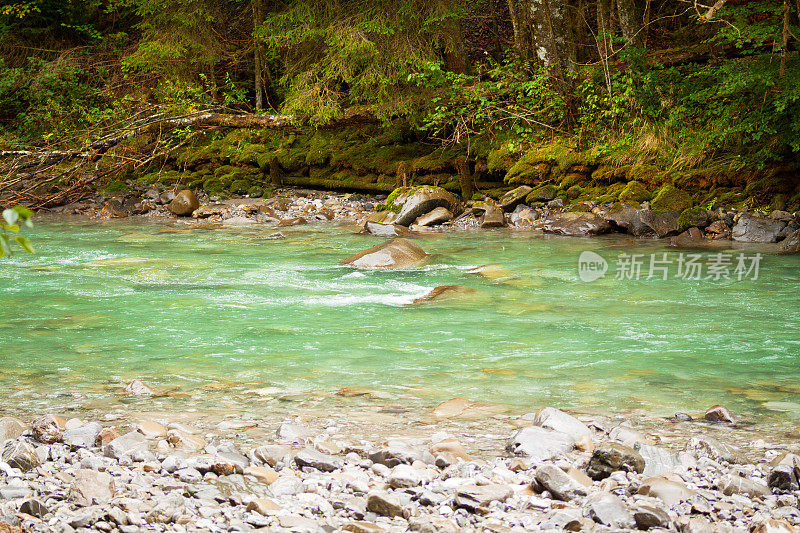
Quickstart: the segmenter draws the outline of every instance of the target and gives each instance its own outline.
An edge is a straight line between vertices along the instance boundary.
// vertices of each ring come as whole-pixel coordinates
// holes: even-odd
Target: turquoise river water
[[[525,410],[545,405],[616,412],[639,409],[661,416],[681,411],[695,413],[720,402],[745,417],[800,425],[800,256],[763,255],[757,279],[683,279],[676,276],[678,251],[659,243],[637,243],[622,237],[587,239],[548,237],[532,232],[473,232],[425,235],[416,240],[432,257],[425,267],[407,271],[353,271],[338,260],[382,241],[378,238],[355,234],[353,228],[331,225],[292,228],[281,241],[265,238],[275,229],[213,229],[148,222],[98,222],[42,221],[30,232],[37,254],[16,254],[0,263],[0,411],[87,406],[135,377],[176,397],[199,390],[244,395],[248,389],[268,388],[294,394],[329,393],[343,387],[367,387],[400,401],[431,405],[454,396],[501,403]],[[578,256],[589,249],[612,263],[605,277],[588,284],[578,278]],[[459,285],[476,289],[471,294],[436,303],[414,305],[412,301],[440,285]],[[641,279],[614,279],[624,253],[645,254]],[[650,253],[669,253],[669,279],[647,278]],[[487,277],[468,272],[484,264],[500,265]],[[721,250],[726,253],[754,255],[757,249]]]

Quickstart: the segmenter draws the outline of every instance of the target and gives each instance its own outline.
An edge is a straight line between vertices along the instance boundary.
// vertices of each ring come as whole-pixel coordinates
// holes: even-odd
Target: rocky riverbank
[[[633,192],[620,201],[587,201],[566,205],[562,198],[554,198],[552,189],[521,186],[507,193],[497,201],[490,198],[467,202],[442,188],[430,186],[400,188],[388,195],[373,196],[299,189],[281,189],[269,198],[242,197],[222,200],[199,193],[151,188],[140,196],[103,197],[54,209],[56,213],[84,215],[99,219],[145,216],[150,219],[183,219],[211,225],[232,227],[251,226],[283,227],[332,221],[356,225],[365,232],[384,237],[406,236],[422,232],[505,228],[540,231],[557,235],[588,237],[611,233],[623,233],[639,239],[669,239],[670,245],[683,248],[718,248],[732,242],[763,244],[780,253],[797,253],[800,249],[800,213],[775,210],[768,212],[729,208],[706,209],[695,205],[689,197],[676,189],[665,191],[651,201],[638,201]]]
[[[383,407],[367,418],[358,416],[357,410],[279,417],[251,414],[213,419],[179,412],[154,414],[142,411],[100,416],[95,421],[51,415],[0,418],[0,531],[292,531],[579,531],[727,531],[792,532],[799,527],[800,446],[795,436],[762,438],[719,405],[693,417],[683,414],[657,421],[636,416],[572,415],[550,407],[526,415],[500,414],[490,406],[456,398],[415,416],[391,414]],[[146,403],[151,390],[135,381],[126,390]],[[342,397],[362,398],[370,392],[366,390],[342,389]]]

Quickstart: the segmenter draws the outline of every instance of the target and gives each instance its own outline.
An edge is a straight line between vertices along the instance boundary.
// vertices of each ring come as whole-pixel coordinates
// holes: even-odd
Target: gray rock
[[[718,481],[718,486],[721,491],[728,496],[735,494],[743,494],[752,497],[761,497],[770,495],[771,492],[768,486],[762,483],[746,478],[734,475],[726,475]]]
[[[7,442],[3,449],[2,456],[2,461],[6,463],[13,468],[18,468],[24,472],[37,467],[41,464],[35,449],[29,444],[21,440]]]
[[[274,467],[285,457],[290,454],[291,449],[287,446],[277,445],[265,445],[254,449],[251,453],[251,457],[254,462],[265,464]],[[301,436],[297,435],[298,439]]]
[[[736,420],[727,408],[721,405],[714,405],[706,411],[704,416],[707,421],[716,422],[720,422],[732,424],[736,424]]]
[[[662,238],[673,235],[677,235],[680,231],[678,220],[680,215],[677,211],[655,212],[648,209],[636,210],[629,227],[629,232],[635,236],[639,237]]]
[[[609,493],[598,493],[588,497],[586,503],[586,508],[588,516],[598,523],[611,527],[616,528],[632,529],[636,523],[633,515],[628,509],[619,497]]]
[[[343,462],[335,457],[325,454],[311,448],[306,448],[296,453],[294,460],[298,467],[311,467],[324,472],[333,472],[342,466]]]
[[[716,461],[725,461],[731,463],[743,464],[747,461],[742,455],[739,449],[735,447],[708,437],[692,437],[687,443],[685,450],[691,453],[697,457],[708,457]]]
[[[502,208],[498,206],[488,206],[484,212],[480,219],[480,227],[485,229],[488,228],[493,228],[504,227],[507,225],[504,212]]]
[[[403,508],[399,499],[384,492],[379,491],[369,492],[367,499],[367,510],[381,516],[392,517],[403,517]]]
[[[112,476],[104,472],[100,472],[92,470],[81,469],[77,473],[69,488],[69,499],[80,506],[101,505],[106,505],[113,496],[115,492],[115,485]]]
[[[179,216],[190,216],[193,212],[199,208],[199,202],[195,194],[190,190],[181,190],[168,205],[169,211]]]
[[[670,523],[670,518],[668,513],[662,509],[649,505],[639,505],[633,510],[633,515],[637,528],[641,530],[647,530],[653,528],[667,528]]]
[[[541,460],[547,460],[569,451],[573,448],[575,441],[572,437],[566,434],[535,426],[530,426],[519,430],[511,437],[506,446],[506,450],[513,454],[529,456]]]
[[[492,501],[504,501],[513,495],[513,491],[508,485],[494,484],[489,485],[470,485],[459,487],[454,500],[454,506],[466,509],[472,512],[476,512],[480,508],[486,508]]]
[[[351,256],[341,261],[346,265],[362,269],[402,269],[418,267],[425,262],[427,255],[418,245],[408,239],[396,238]]]
[[[102,430],[102,426],[96,422],[90,422],[77,428],[64,431],[62,437],[63,443],[68,446],[87,448],[95,446],[96,439]]]
[[[771,471],[768,478],[768,487],[786,492],[800,490],[800,456],[793,454],[784,454],[772,462],[773,469]]]
[[[39,500],[35,499],[30,499],[23,502],[19,509],[19,513],[24,513],[35,517],[40,519],[50,512],[49,511],[45,504]]]
[[[269,491],[274,497],[289,496],[303,492],[303,485],[300,479],[293,475],[280,475],[274,482],[269,485]]]
[[[445,207],[453,214],[460,214],[462,210],[461,203],[455,195],[439,187],[425,186],[409,191],[398,196],[395,200],[395,204],[402,203],[402,207],[394,223],[404,226],[408,226],[418,218],[438,207]]]
[[[631,226],[637,211],[636,207],[623,203],[616,203],[604,213],[602,215],[603,218],[616,228],[627,231]]]
[[[576,418],[562,411],[552,407],[546,407],[539,410],[535,415],[533,419],[534,425],[569,435],[572,438],[577,441],[584,436],[591,436],[591,430],[582,422]]]
[[[786,222],[769,218],[764,218],[749,214],[742,214],[732,231],[732,236],[733,240],[743,242],[772,243],[776,242],[779,234],[786,224]]]
[[[24,433],[26,429],[26,425],[18,419],[10,417],[2,417],[0,420],[0,444],[7,440],[16,439]]]
[[[61,441],[62,436],[62,429],[61,422],[52,415],[44,415],[34,420],[31,425],[31,428],[34,439],[45,444],[50,444]]]
[[[416,219],[415,224],[419,226],[430,226],[437,225],[450,220],[454,217],[452,214],[446,207],[437,207],[428,213],[423,215]]]
[[[616,471],[621,471],[643,473],[645,466],[645,462],[642,456],[634,449],[618,443],[608,442],[600,445],[594,450],[587,469],[587,473],[592,479],[599,480],[606,478]]]
[[[605,220],[597,215],[587,212],[566,212],[549,216],[545,221],[542,228],[545,233],[551,233],[559,235],[578,236],[589,236],[607,233],[611,230],[609,223]]]
[[[641,455],[645,462],[645,467],[642,474],[649,477],[663,474],[674,470],[679,464],[677,455],[666,449],[637,442],[633,448]]]
[[[203,478],[201,473],[197,469],[188,467],[177,470],[175,473],[179,480],[185,483],[200,483]]]
[[[418,486],[423,482],[419,471],[412,466],[405,464],[399,464],[393,468],[389,476],[388,482],[391,487],[397,489],[414,487]]]
[[[379,450],[370,454],[369,459],[374,463],[381,464],[391,468],[403,463],[410,464],[417,460],[424,460],[424,455],[422,451],[402,441],[394,441],[389,443],[388,447]]]
[[[800,253],[800,230],[797,230],[788,235],[779,245],[779,252],[785,254],[793,254]]]
[[[534,476],[537,482],[557,499],[567,501],[572,500],[578,497],[587,495],[587,488],[579,483],[561,469],[552,465],[541,465],[535,471]]]
[[[365,233],[381,237],[389,238],[390,237],[400,237],[409,235],[412,233],[408,228],[394,224],[389,224],[367,221],[364,226],[364,229],[362,233]]]
[[[675,481],[656,476],[644,480],[638,490],[638,494],[657,498],[663,501],[667,506],[675,506],[682,502],[687,500],[697,493],[687,488],[685,484]]]
[[[105,456],[110,458],[119,459],[126,455],[130,455],[134,451],[138,449],[146,449],[148,445],[146,438],[143,434],[137,431],[131,431],[111,441],[102,449]]]

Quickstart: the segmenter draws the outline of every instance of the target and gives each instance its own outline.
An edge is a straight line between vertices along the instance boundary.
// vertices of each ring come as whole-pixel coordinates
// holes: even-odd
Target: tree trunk
[[[783,23],[782,42],[781,57],[779,78],[782,79],[785,75],[788,50],[788,44],[790,20],[790,9],[789,0],[784,0],[783,5]]]
[[[471,200],[473,195],[473,177],[470,168],[469,159],[461,157],[456,162],[458,171],[461,194],[462,198],[467,201]]]
[[[445,35],[445,66],[447,70],[459,74],[463,74],[467,72],[467,63],[466,50],[463,39],[461,21],[453,18],[449,18],[445,23],[444,31]]]
[[[637,9],[634,0],[617,0],[618,14],[621,32],[628,43],[634,46],[641,47],[643,42],[641,31],[642,31],[638,23]]]
[[[575,49],[572,36],[572,30],[567,10],[561,0],[532,0],[529,8],[533,36],[534,48],[537,59],[542,63],[548,75],[564,83],[566,79],[565,75],[568,70],[575,69]]]
[[[270,180],[272,184],[278,186],[282,185],[280,173],[280,168],[277,157],[272,157],[269,162],[270,176]]]
[[[514,40],[514,47],[518,53],[522,53],[524,49],[522,42],[520,26],[520,22],[517,13],[515,2],[515,0],[508,0],[508,4],[509,12],[513,30]]]
[[[255,107],[257,111],[263,110],[263,102],[264,86],[262,76],[263,65],[262,67],[263,46],[258,38],[255,37],[255,32],[264,20],[263,15],[263,7],[262,0],[252,0],[254,41],[254,79],[255,101]]]

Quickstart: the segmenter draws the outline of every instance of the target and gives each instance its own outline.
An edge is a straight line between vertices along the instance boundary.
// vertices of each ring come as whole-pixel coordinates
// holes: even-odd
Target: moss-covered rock
[[[247,191],[247,195],[252,198],[259,198],[263,196],[264,195],[264,191],[262,187],[255,185],[257,186],[251,186]]]
[[[609,203],[614,202],[618,200],[620,195],[625,187],[625,183],[614,183],[605,189],[603,193],[596,198],[596,200],[602,203]]]
[[[583,188],[578,185],[573,185],[566,190],[566,197],[570,200],[574,200],[578,198],[583,192]]]
[[[203,184],[203,188],[206,193],[211,194],[218,194],[225,190],[225,185],[217,178],[213,177],[206,180]]]
[[[693,200],[689,194],[670,185],[664,185],[655,195],[651,203],[651,209],[655,212],[662,212],[675,211],[679,213],[693,206]]]
[[[694,226],[701,228],[703,228],[707,226],[710,220],[709,212],[703,207],[698,206],[696,207],[691,207],[683,211],[680,215],[677,222],[679,231],[682,232]]]
[[[548,184],[535,188],[526,198],[526,202],[529,204],[537,202],[546,202],[554,199],[558,192],[558,188],[553,184]]]
[[[630,181],[619,194],[619,200],[624,203],[637,204],[648,201],[652,198],[652,193],[646,189],[642,183],[638,181]]]
[[[234,194],[245,194],[251,186],[250,180],[239,179],[232,182],[229,188],[230,192]]]
[[[111,194],[126,191],[130,188],[127,182],[119,180],[115,180],[110,183],[104,190],[105,193]]]

